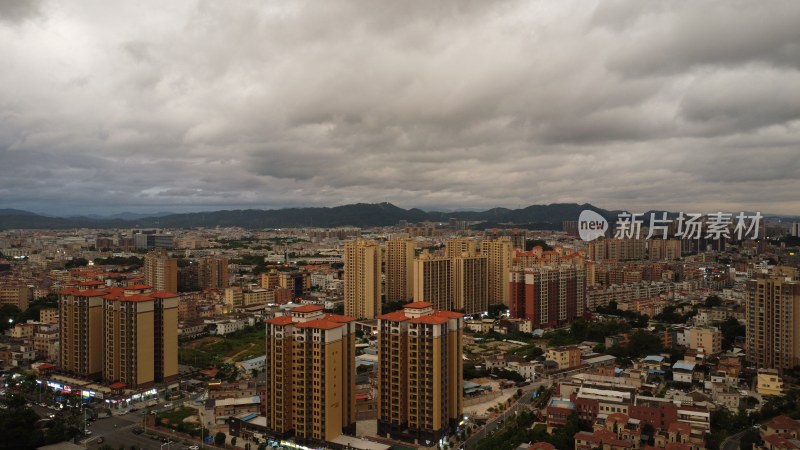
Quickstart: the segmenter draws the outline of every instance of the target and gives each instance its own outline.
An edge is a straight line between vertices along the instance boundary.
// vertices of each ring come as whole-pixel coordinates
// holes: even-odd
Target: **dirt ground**
[[[188,345],[193,348],[195,348],[205,344],[219,342],[223,340],[223,338],[219,337],[207,337],[191,342]]]

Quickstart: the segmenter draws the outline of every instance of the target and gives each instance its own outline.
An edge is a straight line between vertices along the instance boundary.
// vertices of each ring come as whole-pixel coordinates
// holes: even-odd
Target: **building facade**
[[[481,243],[481,255],[487,257],[488,285],[488,305],[509,304],[509,275],[512,267],[513,251],[512,243],[510,238],[501,238],[492,240],[483,240]]]
[[[487,311],[489,304],[488,267],[488,259],[484,256],[469,256],[463,255],[451,259],[453,279],[452,285],[453,289],[453,296],[452,309],[471,315]]]
[[[144,259],[144,266],[143,268],[145,283],[157,291],[178,293],[178,274],[177,259],[169,257],[165,252],[153,252],[146,255]]]
[[[356,240],[345,244],[344,255],[344,309],[345,315],[355,317],[359,319],[372,319],[381,312],[381,247],[373,240]]]
[[[570,322],[584,314],[586,295],[585,268],[566,266],[560,267],[541,267],[512,271],[510,285],[510,317],[530,320],[537,327],[546,326],[551,327]]]
[[[463,315],[459,313],[435,310],[431,302],[416,302],[405,305],[403,310],[379,316],[378,353],[378,435],[408,440],[428,446],[437,443],[454,431],[462,417],[463,411],[462,399],[463,395],[462,347]]]
[[[122,383],[131,388],[146,387],[158,382],[169,382],[178,378],[178,295],[173,293],[155,292],[148,286],[138,285],[130,288],[111,288],[100,290],[82,290],[71,288],[61,291],[59,321],[61,333],[59,367],[63,372],[81,377],[101,380],[106,383]]]
[[[785,267],[775,267],[771,273],[759,274],[747,282],[745,310],[746,330],[746,354],[749,361],[756,364],[758,368],[775,369],[786,369],[800,365],[800,333],[796,324],[800,324],[800,286],[796,269]]]
[[[300,442],[318,444],[331,441],[342,434],[355,435],[355,319],[347,316],[325,314],[320,306],[304,305],[291,310],[289,315],[266,320],[266,359],[265,363],[266,383],[264,398],[266,426],[270,433],[280,437],[293,437]]]
[[[423,301],[432,303],[435,309],[442,310],[454,310],[454,296],[452,262],[451,258],[435,256],[424,251],[414,262],[414,274],[413,278],[414,288],[414,299],[417,301]]]
[[[413,297],[413,264],[415,253],[415,245],[413,240],[409,238],[394,238],[386,241],[385,262],[385,298],[387,302],[399,301],[404,302],[410,301]]]

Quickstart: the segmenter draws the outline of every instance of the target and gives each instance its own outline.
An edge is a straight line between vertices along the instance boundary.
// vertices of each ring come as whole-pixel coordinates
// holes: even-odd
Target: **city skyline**
[[[800,113],[798,3],[736,4],[720,1],[643,4],[639,2],[415,2],[387,6],[344,1],[318,3],[247,2],[234,6],[190,0],[164,3],[91,2],[74,5],[41,0],[0,4],[0,51],[6,63],[0,78],[0,207],[58,214],[212,210],[391,202],[402,207],[472,209],[586,201],[610,209],[759,211],[793,215],[798,212]]]

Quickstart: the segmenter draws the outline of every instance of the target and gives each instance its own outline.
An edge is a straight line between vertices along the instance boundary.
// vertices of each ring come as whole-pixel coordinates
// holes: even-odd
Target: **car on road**
[[[173,404],[172,403],[168,403],[163,406],[164,409],[168,409],[173,407]]]

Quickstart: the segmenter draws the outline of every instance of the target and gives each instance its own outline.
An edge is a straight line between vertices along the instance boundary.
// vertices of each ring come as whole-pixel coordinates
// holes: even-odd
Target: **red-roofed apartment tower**
[[[378,434],[430,446],[453,431],[460,420],[463,412],[462,399],[462,353],[463,314],[447,311],[434,310],[431,302],[415,302],[405,305],[403,310],[378,316],[379,322],[378,351],[379,358],[378,389]]]

